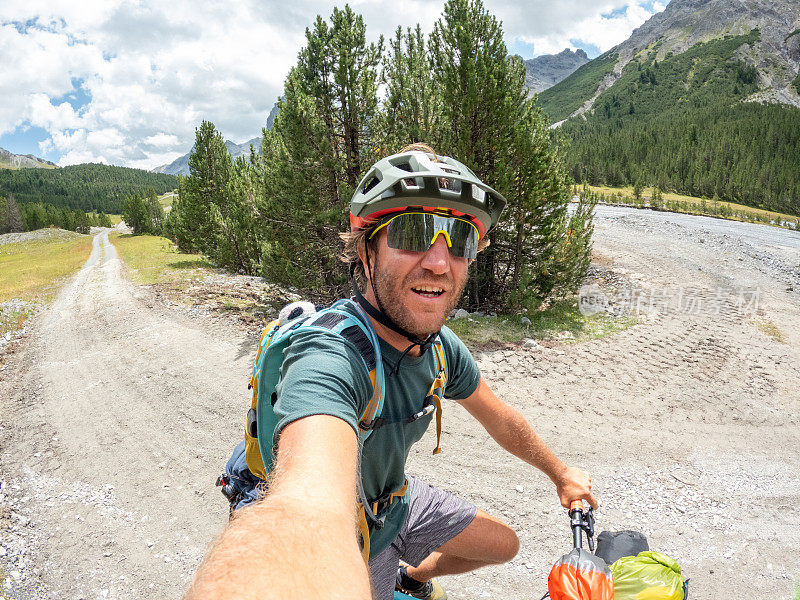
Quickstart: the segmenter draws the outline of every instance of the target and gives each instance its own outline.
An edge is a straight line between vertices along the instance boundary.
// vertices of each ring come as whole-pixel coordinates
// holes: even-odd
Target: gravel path
[[[477,358],[485,376],[499,395],[521,410],[562,458],[591,471],[601,505],[597,530],[639,529],[648,535],[651,546],[676,558],[691,581],[692,598],[790,598],[800,573],[794,554],[800,546],[795,507],[800,501],[798,373],[800,369],[800,235],[764,226],[599,206],[595,242],[598,264],[634,287],[622,286],[596,304],[608,310],[639,309],[641,323],[613,336],[579,344],[480,353]],[[254,339],[236,328],[166,308],[150,291],[129,284],[107,235],[99,234],[91,259],[34,327],[24,348],[10,359],[0,381],[0,565],[6,572],[0,593],[9,598],[180,598],[209,543],[225,524],[227,510],[212,482],[239,436]],[[541,597],[551,563],[571,546],[567,518],[547,478],[500,450],[460,407],[451,402],[445,409],[443,454],[431,457],[432,432],[410,456],[410,472],[464,496],[513,525],[523,542],[519,556],[509,564],[442,580],[451,598],[503,597],[518,600]]]

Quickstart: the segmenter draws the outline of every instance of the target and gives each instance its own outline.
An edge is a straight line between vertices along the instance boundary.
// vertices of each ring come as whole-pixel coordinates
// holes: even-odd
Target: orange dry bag
[[[560,558],[553,566],[548,577],[548,590],[551,600],[612,600],[614,596],[614,585],[611,571],[603,559],[582,548],[582,532],[586,532],[590,548],[593,551],[594,518],[591,507],[584,513],[581,501],[572,502],[570,509],[571,526],[573,533],[574,549]]]

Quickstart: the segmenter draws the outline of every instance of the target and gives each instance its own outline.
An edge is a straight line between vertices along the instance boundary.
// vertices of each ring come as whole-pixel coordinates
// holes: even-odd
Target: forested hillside
[[[582,66],[561,82],[539,94],[538,101],[553,122],[564,120],[583,105],[597,90],[599,81],[611,72],[618,58],[618,54],[611,50]]]
[[[698,44],[677,55],[668,53],[658,61],[658,42],[630,60],[615,83],[599,95],[585,118],[572,118],[562,125],[563,134],[572,142],[566,159],[574,179],[595,184],[626,185],[640,183],[697,196],[705,196],[800,215],[800,109],[785,105],[744,102],[759,89],[757,69],[738,59],[738,50],[759,40],[759,30]],[[553,121],[563,119],[581,104],[587,87],[600,78],[587,76],[587,70],[605,71],[613,58],[610,54],[584,66],[566,80],[539,96],[543,107]]]
[[[55,169],[37,169],[27,168],[16,170],[0,169],[0,196],[5,197],[13,196],[19,204],[35,202],[87,212],[98,212],[117,214],[122,213],[124,198],[131,194],[142,194],[151,188],[160,194],[178,187],[177,176],[153,173],[144,170],[98,164],[82,164]]]

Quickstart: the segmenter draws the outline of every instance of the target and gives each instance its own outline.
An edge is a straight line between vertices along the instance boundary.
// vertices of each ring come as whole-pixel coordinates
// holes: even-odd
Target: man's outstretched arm
[[[458,402],[474,417],[481,423],[486,430],[503,448],[541,470],[555,483],[561,504],[567,508],[571,500],[586,499],[593,508],[597,508],[597,501],[591,493],[591,481],[589,476],[582,470],[568,466],[559,459],[538,435],[524,417],[516,410],[497,398],[482,378],[476,391],[467,398]]]
[[[280,435],[276,469],[269,493],[265,499],[239,512],[207,555],[184,600],[258,600],[293,598],[324,599],[367,599],[371,596],[368,573],[360,554],[356,532],[356,502],[357,438],[351,426],[338,417],[315,415],[298,420],[286,426]]]

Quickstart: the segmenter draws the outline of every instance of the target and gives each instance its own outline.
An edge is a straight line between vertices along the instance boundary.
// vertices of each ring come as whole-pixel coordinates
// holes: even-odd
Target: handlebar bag
[[[646,537],[640,532],[629,530],[616,532],[604,531],[600,533],[597,539],[597,546],[596,555],[604,559],[607,564],[611,565],[619,559],[625,556],[636,556],[641,552],[650,550]]]

